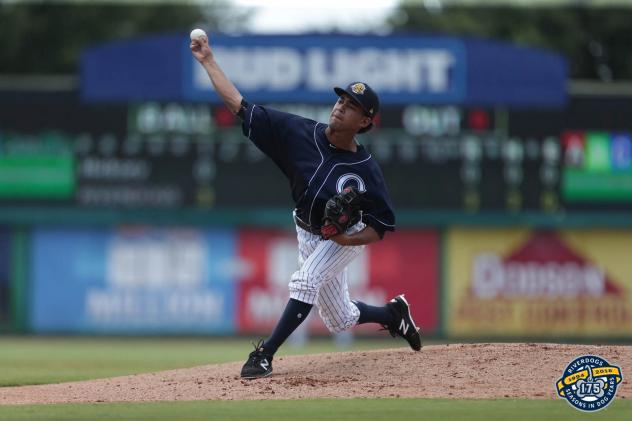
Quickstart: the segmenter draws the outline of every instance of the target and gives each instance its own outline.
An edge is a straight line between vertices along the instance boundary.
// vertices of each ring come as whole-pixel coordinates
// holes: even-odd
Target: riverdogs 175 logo
[[[598,356],[587,355],[577,358],[570,363],[566,368],[561,379],[557,381],[557,390],[560,397],[566,398],[569,403],[574,407],[583,411],[596,411],[602,409],[608,405],[614,400],[618,384],[622,381],[622,373],[620,368],[609,364],[606,360]]]

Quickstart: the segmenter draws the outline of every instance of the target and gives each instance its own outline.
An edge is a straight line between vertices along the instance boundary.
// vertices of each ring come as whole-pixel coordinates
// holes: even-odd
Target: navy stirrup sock
[[[313,305],[296,300],[292,298],[288,302],[285,309],[274,330],[269,338],[264,341],[263,348],[265,353],[269,355],[273,355],[283,343],[299,325],[303,322],[308,315]]]
[[[382,325],[387,325],[391,324],[393,320],[393,316],[390,310],[385,306],[378,307],[369,305],[359,301],[352,301],[360,311],[360,316],[357,324],[372,323],[378,323]]]

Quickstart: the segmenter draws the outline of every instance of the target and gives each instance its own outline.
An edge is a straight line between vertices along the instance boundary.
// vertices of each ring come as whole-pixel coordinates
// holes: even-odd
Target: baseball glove
[[[348,227],[352,226],[360,220],[360,213],[362,201],[362,194],[354,187],[347,187],[341,193],[334,196],[329,199],[326,204],[321,229],[321,235],[323,239],[328,239],[333,236],[337,235],[346,231]]]

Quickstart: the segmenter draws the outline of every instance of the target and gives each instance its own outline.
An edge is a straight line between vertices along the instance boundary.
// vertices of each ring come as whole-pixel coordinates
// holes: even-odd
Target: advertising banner
[[[10,238],[8,229],[0,226],[0,327],[9,323],[10,301],[10,283],[9,279],[10,273]]]
[[[217,36],[215,40],[214,53],[234,83],[242,89],[249,98],[271,101],[330,101],[332,87],[344,81],[357,79],[359,74],[364,75],[368,83],[382,94],[380,98],[383,104],[409,101],[446,102],[457,103],[464,100],[467,91],[466,80],[466,48],[461,40],[446,38],[392,37],[306,36],[302,37],[290,36],[272,38],[259,36],[238,38]],[[185,95],[192,99],[215,99],[216,95],[202,67],[189,58],[184,74],[192,74],[191,79],[186,79]]]
[[[32,246],[31,326],[34,332],[159,333],[231,333],[234,328],[234,257],[235,246],[233,232],[224,230],[162,229],[138,227],[124,227],[111,230],[100,229],[38,228],[33,231]]]
[[[382,305],[396,295],[404,292],[411,306],[412,316],[425,332],[435,332],[438,326],[438,234],[429,230],[408,230],[387,234],[384,240],[370,245],[348,266],[348,278],[350,297],[373,305]],[[253,332],[267,333],[274,327],[289,298],[288,284],[292,273],[298,269],[298,249],[294,231],[248,229],[240,232],[238,243],[239,254],[244,268],[237,295],[239,304],[238,331],[245,333]],[[323,333],[327,331],[315,308],[310,315],[309,331]],[[362,325],[353,331],[377,332],[376,325]]]
[[[485,40],[416,34],[382,36],[376,35],[314,34],[296,35],[232,35],[210,32],[214,53],[226,73],[249,101],[330,103],[333,97],[332,86],[346,84],[360,78],[379,92],[381,105],[404,104],[461,104],[474,105],[563,106],[566,101],[566,63],[563,57],[551,52]],[[84,49],[81,60],[81,98],[89,102],[121,102],[133,100],[186,101],[220,102],[203,68],[191,57],[189,34],[154,36],[102,44]]]
[[[632,329],[632,264],[630,258],[630,246],[632,242],[632,231],[596,230],[549,231],[470,229],[451,229],[446,236],[445,300],[446,330],[450,336],[474,336],[576,338],[617,338],[630,337]]]

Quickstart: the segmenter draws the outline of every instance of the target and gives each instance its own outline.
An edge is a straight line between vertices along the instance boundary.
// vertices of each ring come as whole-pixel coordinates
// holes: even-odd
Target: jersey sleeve
[[[377,184],[377,188],[369,190],[366,204],[363,209],[362,220],[366,225],[370,226],[379,234],[380,238],[384,237],[386,231],[395,231],[395,217],[392,204],[384,181],[381,178]]]
[[[251,140],[260,150],[274,161],[283,169],[286,156],[284,145],[291,136],[292,128],[298,120],[303,119],[302,117],[254,104],[249,104],[245,111],[242,126],[243,134]]]

